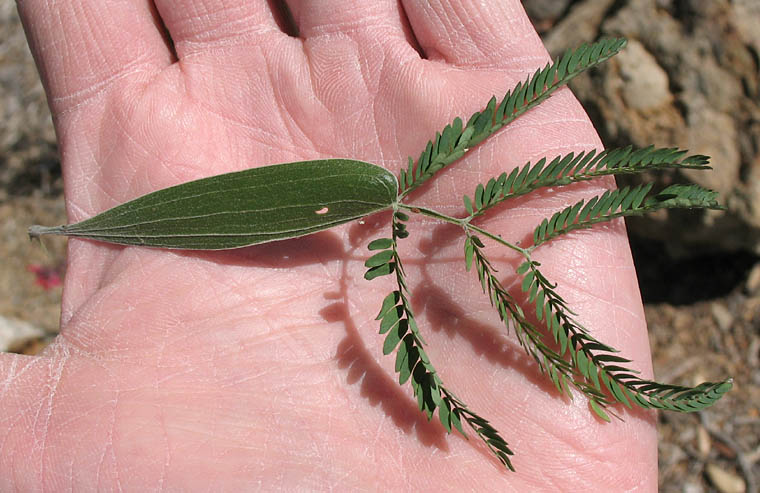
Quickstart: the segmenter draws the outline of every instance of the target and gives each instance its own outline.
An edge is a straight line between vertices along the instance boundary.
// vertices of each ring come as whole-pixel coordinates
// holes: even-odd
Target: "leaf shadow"
[[[431,331],[442,332],[452,339],[459,336],[468,343],[476,355],[485,357],[488,362],[503,368],[514,368],[529,382],[561,400],[565,400],[564,396],[559,393],[548,378],[542,375],[535,362],[514,339],[508,337],[505,333],[506,328],[484,323],[469,316],[464,308],[455,302],[451,296],[432,282],[428,273],[423,269],[425,282],[415,289],[412,295],[412,301],[416,313],[426,315]]]
[[[445,451],[449,449],[446,439],[447,431],[436,421],[428,421],[425,415],[419,411],[416,403],[408,392],[378,364],[374,356],[368,351],[348,310],[345,289],[335,293],[326,293],[325,298],[337,300],[319,312],[327,322],[342,322],[347,333],[337,347],[335,357],[338,367],[346,372],[346,384],[351,385],[360,385],[360,395],[367,400],[372,407],[380,406],[385,415],[391,418],[395,426],[407,434],[414,433],[423,445],[440,449]]]
[[[345,258],[346,250],[340,235],[332,231],[321,231],[307,236],[228,250],[205,251],[195,250],[174,250],[174,253],[181,256],[195,258],[222,265],[248,267],[269,268],[292,268],[322,262],[341,260]]]
[[[364,248],[370,238],[390,236],[391,213],[387,211],[382,211],[366,217],[360,220],[352,222],[349,227],[348,234],[348,239],[349,247],[353,249]],[[378,235],[378,232],[384,232],[384,234]]]
[[[589,199],[597,195],[600,189],[591,182],[581,182],[557,187],[542,188],[534,190],[523,196],[518,196],[500,203],[488,210],[484,216],[477,216],[471,223],[488,230],[487,218],[496,217],[517,210],[539,210],[538,206],[557,194],[560,189],[566,194],[570,193],[574,194],[572,199],[551,208],[550,212],[543,214],[537,214],[535,221],[529,228],[523,226],[520,231],[511,230],[502,234],[509,233],[509,241],[519,246],[525,247],[533,244],[533,232],[541,223],[544,218],[549,219],[554,214],[575,203],[582,198]],[[420,250],[427,255],[433,255],[454,243],[463,239],[463,235],[459,226],[447,223],[441,223],[434,227],[430,239],[425,239],[420,242]],[[454,216],[462,218],[465,214],[464,207]],[[606,223],[595,225],[595,227],[604,227]],[[587,230],[574,231],[574,234],[580,233]],[[485,241],[491,241],[479,235]]]
[[[439,223],[432,227],[429,237],[421,239],[418,243],[418,247],[421,253],[427,256],[432,257],[441,252],[446,248],[456,243],[462,243],[465,237],[461,227],[457,225],[448,223]],[[523,233],[516,242],[512,241],[517,245],[530,245],[532,241],[533,228],[528,232]],[[481,218],[476,218],[473,222],[473,224],[483,227]],[[486,242],[492,242],[489,239],[474,233]],[[504,207],[503,204],[497,208]]]
[[[476,355],[485,357],[489,362],[503,368],[513,368],[520,372],[528,381],[555,398],[567,403],[569,398],[558,391],[548,376],[543,374],[537,364],[518,343],[515,337],[508,337],[502,324],[498,326],[483,323],[469,316],[466,309],[456,302],[449,293],[439,287],[430,275],[429,262],[421,263],[422,282],[414,290],[412,294],[413,309],[418,316],[424,313],[433,331],[446,333],[451,339],[460,337],[469,343]],[[558,352],[559,346],[537,318],[532,304],[528,302],[527,293],[509,287],[519,286],[518,276],[515,272],[520,259],[505,259],[511,267],[513,274],[501,277],[502,284],[510,293],[524,310],[529,320],[544,332],[546,345]],[[458,239],[452,234],[460,229],[457,225],[443,224],[434,229],[430,240],[426,241],[420,248],[427,256],[433,256],[438,250],[438,246],[445,244],[446,239]],[[627,407],[622,404],[616,404],[609,409],[610,413],[617,417],[629,416],[649,422],[653,422],[653,412],[638,406]],[[605,223],[596,226],[600,229],[614,229],[620,226]],[[589,230],[578,230],[573,235],[587,235],[593,232]],[[589,407],[589,411],[600,423],[604,422]],[[604,393],[614,401],[614,396],[603,386]],[[473,282],[478,283],[476,273],[472,272]],[[586,397],[576,395],[582,399]]]
[[[341,322],[347,333],[337,346],[335,358],[339,369],[346,371],[346,383],[350,385],[360,385],[360,395],[368,401],[371,406],[380,406],[385,415],[390,417],[395,426],[407,434],[415,433],[419,442],[426,446],[448,451],[448,434],[436,418],[430,421],[419,410],[410,390],[399,385],[394,373],[390,373],[377,362],[377,357],[368,350],[349,311],[349,296],[344,269],[339,291],[325,293],[325,299],[334,301],[319,312],[326,322]],[[550,391],[554,388],[536,373],[529,357],[523,353],[521,348],[508,340],[491,326],[480,324],[468,319],[468,323],[475,326],[476,330],[449,329],[446,322],[450,312],[432,306],[445,299],[444,305],[455,307],[460,319],[464,318],[464,309],[453,302],[441,289],[434,286],[432,279],[426,272],[422,280],[423,287],[415,290],[411,299],[417,308],[426,312],[433,322],[433,330],[461,331],[481,354],[486,354],[489,360],[498,362],[504,367],[516,367],[528,378]],[[389,216],[376,215],[375,222],[365,229],[355,224],[350,231],[349,251],[358,249],[376,232],[378,227],[389,222]],[[492,462],[501,470],[500,465],[493,455],[480,440],[468,442],[486,459]],[[452,236],[446,224],[437,226],[435,234],[441,237]]]

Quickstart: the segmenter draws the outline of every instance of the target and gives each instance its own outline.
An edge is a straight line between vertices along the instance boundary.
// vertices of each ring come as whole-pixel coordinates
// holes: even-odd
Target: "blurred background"
[[[714,171],[651,176],[663,184],[693,181],[720,192],[728,211],[666,213],[627,222],[646,309],[656,374],[659,380],[690,385],[734,376],[736,388],[717,405],[698,414],[659,413],[660,490],[664,492],[757,492],[760,478],[760,0],[524,0],[525,7],[553,57],[567,49],[603,36],[626,36],[630,45],[619,55],[572,84],[607,146],[638,145],[676,146],[712,156]],[[29,242],[25,231],[30,224],[60,224],[65,222],[59,161],[54,132],[42,89],[12,0],[0,0],[0,259],[0,350],[34,354],[50,342],[57,332],[66,240],[59,238],[46,239],[43,247]]]

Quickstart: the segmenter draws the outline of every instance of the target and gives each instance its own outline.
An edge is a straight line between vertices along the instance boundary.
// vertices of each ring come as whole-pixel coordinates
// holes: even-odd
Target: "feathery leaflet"
[[[609,175],[638,174],[643,172],[667,169],[692,169],[703,170],[710,169],[708,165],[709,160],[706,156],[696,155],[685,157],[686,151],[673,148],[656,148],[652,146],[635,150],[630,146],[622,148],[599,151],[594,150],[557,156],[547,164],[547,160],[543,158],[534,163],[529,162],[523,166],[514,168],[510,173],[503,173],[499,176],[477,186],[472,198],[464,195],[464,202],[467,212],[473,217],[483,214],[486,210],[511,198],[521,196],[543,187],[556,187]]]
[[[403,267],[396,249],[398,239],[408,236],[404,222],[409,217],[398,211],[393,216],[393,237],[375,240],[367,246],[371,251],[381,250],[372,256],[364,263],[369,269],[364,277],[370,279],[395,272],[397,288],[384,298],[381,309],[376,319],[380,321],[380,334],[386,334],[383,349],[385,356],[396,351],[395,370],[399,376],[400,386],[410,381],[419,409],[431,420],[436,410],[440,421],[449,433],[454,428],[467,438],[461,422],[466,423],[481,439],[503,465],[514,471],[509,457],[513,454],[507,443],[489,422],[469,409],[454,393],[445,386],[429,359],[423,347],[425,343],[421,335],[408,299],[409,295]]]
[[[626,40],[618,37],[599,41],[592,44],[585,44],[575,50],[567,50],[562,57],[538,70],[524,82],[520,82],[499,101],[493,96],[484,109],[473,114],[465,124],[457,117],[429,142],[416,161],[409,157],[406,169],[402,169],[399,175],[400,199],[429,179],[437,172],[459,159],[470,149],[518,117],[547,99],[552,93],[586,70],[601,63],[619,52],[625,46]]]

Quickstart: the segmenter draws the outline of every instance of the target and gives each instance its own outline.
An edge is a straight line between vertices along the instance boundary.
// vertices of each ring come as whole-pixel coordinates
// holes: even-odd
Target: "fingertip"
[[[403,5],[415,35],[427,58],[465,67],[509,67],[517,63],[536,65],[546,61],[549,55],[519,1],[515,0],[485,1],[465,0],[442,0],[436,1],[404,0]]]
[[[173,55],[159,18],[150,2],[104,2],[92,0],[85,0],[57,3],[38,0],[23,0],[17,2],[18,10],[29,44],[48,95],[48,100],[54,113],[60,113],[98,94],[112,83],[125,75],[158,71],[173,62]]]

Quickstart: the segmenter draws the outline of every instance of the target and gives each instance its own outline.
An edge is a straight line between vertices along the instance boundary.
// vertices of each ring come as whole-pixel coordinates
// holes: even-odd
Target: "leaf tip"
[[[65,234],[65,226],[60,226],[52,227],[37,225],[33,225],[28,228],[28,233],[30,240],[37,239],[44,235],[51,234]]]

